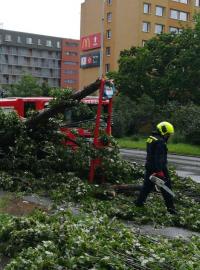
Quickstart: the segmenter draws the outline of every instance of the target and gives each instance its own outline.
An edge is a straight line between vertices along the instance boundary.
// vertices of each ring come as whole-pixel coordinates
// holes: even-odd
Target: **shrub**
[[[169,121],[174,125],[175,129],[175,134],[173,138],[173,143],[184,142],[200,145],[200,106],[191,103],[188,105],[182,106],[176,102],[170,102],[163,106],[156,105],[152,99],[146,95],[143,95],[138,101],[137,103],[132,101],[127,97],[121,96],[118,97],[114,105],[114,122],[113,135],[117,137],[121,137],[125,136],[138,134],[143,135],[149,133],[156,125],[158,123],[162,121]]]
[[[142,130],[142,133],[147,133],[151,129],[154,117],[155,104],[153,100],[148,95],[144,95],[139,99],[137,101],[133,101],[128,97],[123,95],[116,97],[114,104],[114,114],[113,112],[114,117],[113,134],[116,137],[123,137],[123,136],[136,134],[140,131]],[[144,129],[142,128],[145,127]]]
[[[196,105],[192,104],[191,104],[187,106],[181,106],[176,110],[172,116],[172,120],[176,128],[179,132],[181,136],[185,138],[186,142],[194,144],[200,144],[200,107]]]
[[[174,144],[180,143],[184,143],[185,141],[185,136],[178,131],[175,131],[175,133],[172,137],[172,139],[171,139]]]
[[[122,137],[131,132],[129,131],[132,130],[133,130],[133,111],[135,107],[136,104],[129,98],[125,96],[120,96],[116,97],[114,102],[113,119],[113,135],[116,137]]]

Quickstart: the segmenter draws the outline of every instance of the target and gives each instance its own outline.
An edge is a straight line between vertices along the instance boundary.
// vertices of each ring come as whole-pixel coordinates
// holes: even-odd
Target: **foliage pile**
[[[39,270],[46,269],[116,269],[142,269],[146,270],[151,269],[198,269],[198,265],[200,252],[197,238],[193,237],[192,242],[185,245],[184,241],[180,239],[173,240],[157,237],[142,236],[135,231],[127,229],[115,220],[111,220],[105,215],[98,216],[93,212],[93,216],[84,214],[84,215],[75,216],[69,213],[61,213],[63,212],[49,216],[43,213],[37,213],[28,218],[14,218],[9,221],[6,226],[0,226],[0,239],[1,237],[0,249],[0,253],[11,258],[10,263],[6,266],[5,270],[26,269],[35,269]]]
[[[173,184],[173,189],[176,194],[175,204],[179,214],[176,216],[171,216],[167,211],[160,193],[154,193],[149,196],[145,207],[139,208],[135,206],[133,202],[136,198],[138,194],[134,192],[128,196],[118,193],[113,196],[112,189],[112,185],[103,186],[95,185],[92,186],[82,182],[77,182],[77,179],[72,177],[67,184],[64,184],[52,191],[51,196],[54,201],[58,204],[64,204],[72,202],[80,208],[89,213],[96,211],[100,214],[106,214],[111,218],[116,217],[122,220],[127,220],[135,222],[133,223],[138,225],[145,224],[151,224],[156,227],[163,226],[173,226],[180,227],[200,232],[200,211],[199,202],[200,185],[186,178],[181,180],[177,175],[173,174],[171,176]],[[125,183],[142,183],[138,178],[138,181],[128,178]]]
[[[113,184],[120,183],[138,184],[143,176],[143,167],[136,164],[131,164],[120,157],[119,150],[113,138],[106,138],[110,143],[110,147],[102,149],[94,149],[89,142],[85,143],[82,139],[78,138],[79,147],[74,152],[70,147],[64,146],[64,136],[58,132],[62,118],[49,119],[45,124],[39,125],[33,130],[26,127],[24,123],[13,113],[6,115],[0,112],[1,133],[1,142],[10,135],[9,145],[1,143],[0,176],[0,188],[11,191],[42,192],[50,196],[55,203],[56,208],[51,215],[39,212],[28,218],[6,218],[0,226],[0,254],[12,259],[5,269],[7,270],[22,269],[119,269],[195,269],[197,265],[199,256],[198,242],[200,238],[194,238],[186,245],[188,250],[184,251],[184,242],[178,239],[170,241],[166,239],[155,237],[142,236],[124,227],[114,217],[132,220],[136,224],[152,223],[156,225],[175,225],[200,231],[200,215],[198,195],[200,190],[198,185],[187,181],[182,182],[177,176],[172,175],[177,197],[177,205],[180,215],[176,217],[167,216],[163,203],[160,199],[160,194],[153,194],[147,204],[148,208],[140,209],[136,208],[132,202],[134,195],[127,199],[123,195],[109,196]],[[88,185],[87,180],[90,160],[100,157],[102,161],[103,175],[108,183],[106,186]],[[85,211],[77,217],[65,211],[60,211],[58,205],[74,205]],[[104,201],[96,196],[99,192],[105,194]],[[101,180],[102,170],[98,170],[97,175]],[[100,134],[105,138],[105,133]],[[173,247],[177,252],[172,251]]]

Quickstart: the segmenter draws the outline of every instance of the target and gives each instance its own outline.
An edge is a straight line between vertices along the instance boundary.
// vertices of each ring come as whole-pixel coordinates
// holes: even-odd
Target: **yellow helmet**
[[[168,122],[164,122],[166,121],[162,122],[158,124],[156,125],[158,126],[156,126],[159,131],[161,135],[170,135],[174,134],[174,129],[173,125]]]

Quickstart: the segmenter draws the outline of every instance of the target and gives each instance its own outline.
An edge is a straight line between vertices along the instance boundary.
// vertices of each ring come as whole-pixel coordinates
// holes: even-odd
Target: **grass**
[[[173,143],[169,141],[168,146],[169,152],[178,154],[196,156],[200,156],[200,146],[196,145],[192,145],[183,143]],[[117,140],[120,146],[120,148],[138,149],[145,150],[146,148],[146,138],[135,138],[128,137],[124,138],[121,138]]]
[[[4,208],[9,204],[12,197],[10,194],[7,194],[3,196],[0,198],[0,213],[3,212]]]

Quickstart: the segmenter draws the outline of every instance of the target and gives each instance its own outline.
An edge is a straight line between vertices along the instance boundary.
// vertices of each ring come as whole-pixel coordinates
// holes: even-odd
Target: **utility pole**
[[[102,10],[101,25],[101,45],[100,60],[99,76],[100,80],[103,76],[103,62],[104,46],[104,14],[105,4],[105,0],[102,0]]]

